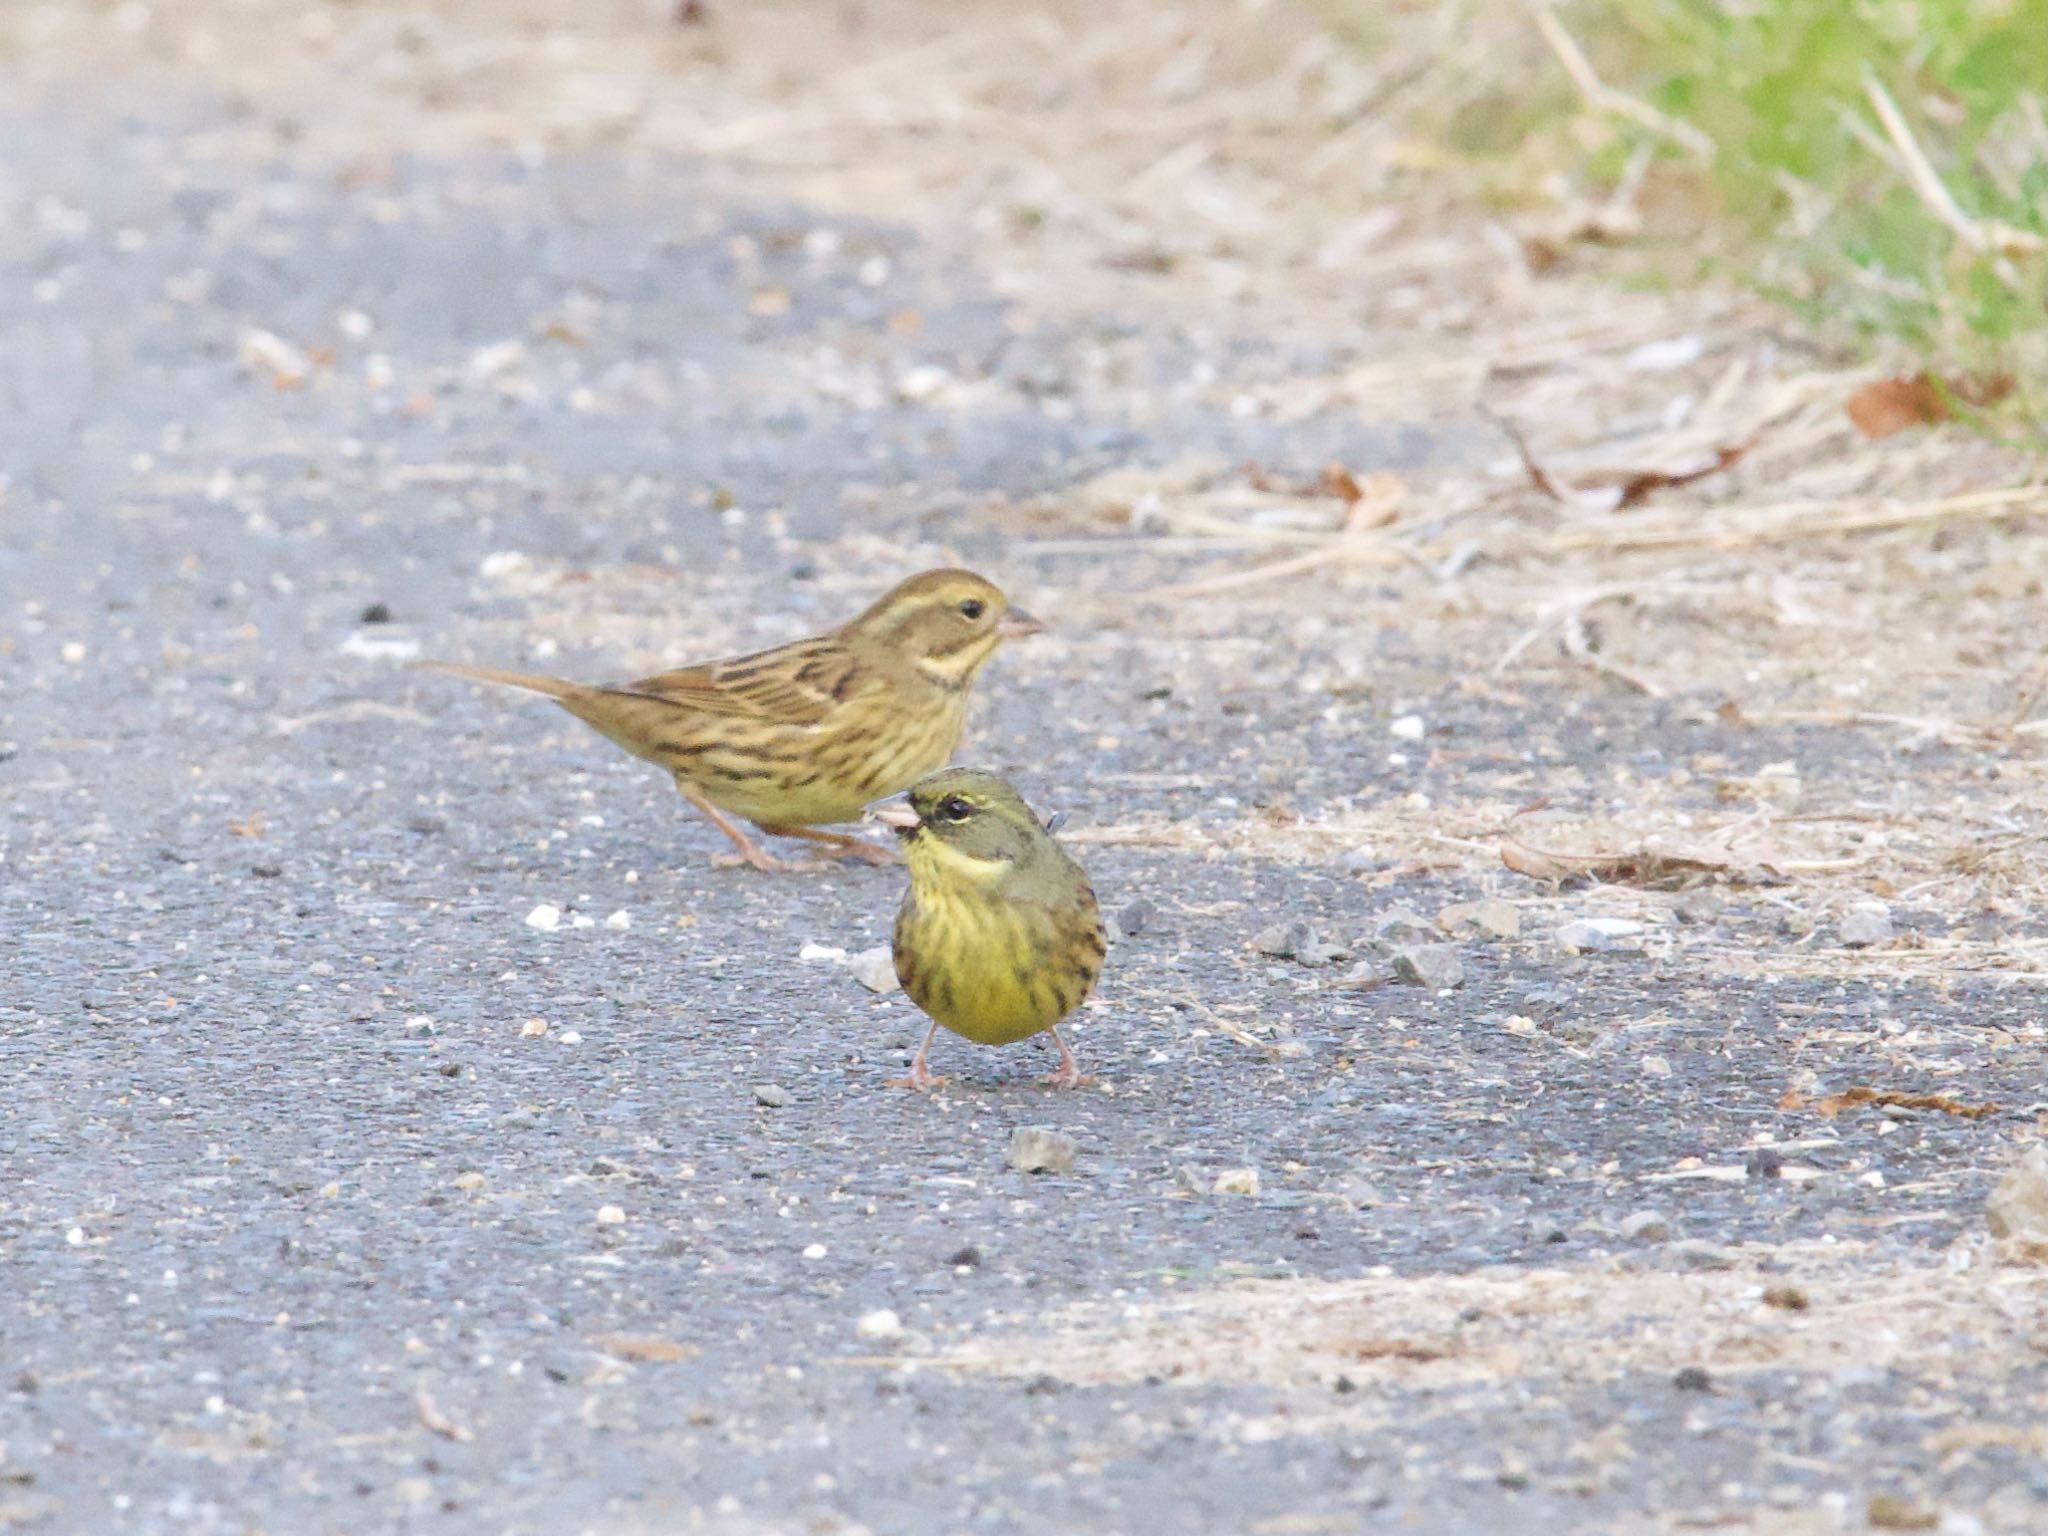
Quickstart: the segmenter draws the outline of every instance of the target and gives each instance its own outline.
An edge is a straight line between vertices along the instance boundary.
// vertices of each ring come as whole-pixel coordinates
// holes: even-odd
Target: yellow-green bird
[[[894,967],[907,994],[933,1021],[901,1085],[926,1090],[943,1081],[930,1072],[927,1053],[940,1025],[978,1044],[1006,1045],[1049,1031],[1060,1054],[1060,1065],[1047,1081],[1069,1088],[1084,1082],[1075,1059],[1056,1027],[1085,1000],[1101,974],[1106,938],[1096,899],[1083,868],[1069,856],[1014,788],[993,772],[964,768],[941,770],[918,781],[905,798],[870,812],[902,838],[912,880],[892,930]]]
[[[689,666],[630,683],[608,686],[443,662],[420,664],[459,677],[543,693],[625,750],[668,770],[682,794],[737,845],[737,861],[768,871],[805,868],[763,849],[734,817],[753,822],[762,832],[817,842],[829,856],[891,862],[889,849],[818,827],[853,820],[873,801],[897,793],[949,760],[964,733],[971,685],[1003,640],[1040,632],[1042,624],[1008,602],[997,586],[971,571],[941,568],[908,578],[843,626],[825,634],[750,655]]]

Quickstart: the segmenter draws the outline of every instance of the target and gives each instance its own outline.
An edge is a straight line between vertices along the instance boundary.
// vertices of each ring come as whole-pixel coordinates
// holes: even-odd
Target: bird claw
[[[1041,1079],[1045,1085],[1058,1089],[1074,1089],[1094,1085],[1098,1080],[1095,1075],[1081,1073],[1077,1068],[1069,1064],[1056,1069]]]
[[[930,1092],[950,1081],[949,1077],[932,1073],[927,1070],[914,1069],[908,1076],[887,1079],[887,1087],[902,1088],[920,1092]]]

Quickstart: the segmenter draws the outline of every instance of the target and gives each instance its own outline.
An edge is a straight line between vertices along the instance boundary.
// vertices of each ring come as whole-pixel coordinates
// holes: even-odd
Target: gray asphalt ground
[[[1945,1338],[1946,1366],[1876,1355],[1688,1375],[1610,1355],[1564,1371],[1447,1384],[1362,1362],[1336,1381],[970,1370],[945,1362],[964,1340],[1054,1333],[1239,1280],[1512,1275],[1540,1266],[1674,1276],[1834,1241],[1937,1274],[2039,1096],[2037,1059],[1999,1046],[2033,1003],[1994,987],[1708,976],[1701,955],[1786,945],[1779,904],[1739,891],[1645,949],[1571,957],[1546,937],[1465,943],[1462,990],[1342,984],[1386,913],[1535,887],[1445,879],[1341,846],[1306,862],[1096,839],[1089,829],[1172,820],[1222,836],[1280,803],[1307,817],[1491,775],[1524,799],[1715,757],[1742,772],[1785,759],[1890,795],[1902,764],[1854,735],[1751,731],[1621,692],[1470,694],[1425,638],[1383,631],[1364,600],[1167,616],[1113,595],[1174,568],[1044,552],[998,510],[1108,468],[1204,451],[1314,466],[1464,462],[1477,438],[1324,416],[1287,430],[1171,408],[1143,427],[1090,411],[1085,354],[1111,336],[1168,383],[1220,344],[1099,326],[1011,331],[1002,305],[896,231],[706,200],[685,167],[620,161],[402,162],[367,186],[288,149],[256,169],[181,153],[230,110],[204,100],[41,110],[0,122],[0,790],[0,1073],[0,1526],[43,1532],[1488,1532],[1861,1529],[1878,1495],[1960,1531],[2048,1529],[2040,1442],[1942,1449],[1942,1426],[2037,1421],[2048,1378],[2034,1311]],[[1068,817],[1110,912],[1145,902],[1074,1042],[1103,1087],[1065,1096],[1038,1087],[1050,1050],[938,1048],[953,1084],[929,1100],[891,1090],[921,1021],[801,948],[883,943],[902,873],[856,867],[801,880],[711,869],[719,843],[658,779],[550,710],[403,669],[413,651],[599,677],[779,639],[836,619],[942,551],[990,570],[1056,630],[991,669],[970,748]],[[1894,1083],[1916,1049],[2010,1111],[1989,1122],[1905,1111],[1820,1121],[1778,1107],[1794,1079]],[[892,382],[924,364],[993,381],[993,403],[967,413],[900,399]],[[1298,918],[1356,956],[1320,967],[1255,952],[1249,939]],[[1071,1174],[1012,1172],[1005,1144],[1027,1123],[1076,1139]],[[1441,745],[1390,763],[1389,718],[1414,710]],[[255,328],[298,348],[307,377],[281,390]],[[1752,1154],[1773,1133],[1814,1176],[1772,1179]],[[1691,1158],[1754,1176],[1656,1182]],[[1218,1172],[1259,1169],[1257,1193],[1211,1193]],[[787,290],[786,312],[749,311],[761,286]]]

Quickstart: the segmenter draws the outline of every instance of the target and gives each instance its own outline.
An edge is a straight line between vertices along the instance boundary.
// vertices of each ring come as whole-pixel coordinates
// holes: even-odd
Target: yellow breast
[[[1061,919],[1044,908],[1015,906],[980,890],[914,894],[898,913],[893,947],[896,969],[907,993],[922,1010],[948,1029],[980,1044],[1001,1045],[1023,1040],[1058,1023],[1086,997],[1100,970],[1100,949],[1082,934],[1082,913],[1067,915],[1074,932],[1063,931]]]

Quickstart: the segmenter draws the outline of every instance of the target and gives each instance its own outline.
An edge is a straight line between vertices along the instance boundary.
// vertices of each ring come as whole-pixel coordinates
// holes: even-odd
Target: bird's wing
[[[824,636],[753,655],[673,670],[635,682],[617,690],[721,716],[797,726],[817,725],[837,706],[865,691],[870,682],[855,659],[835,640]]]

